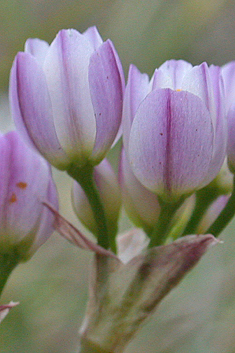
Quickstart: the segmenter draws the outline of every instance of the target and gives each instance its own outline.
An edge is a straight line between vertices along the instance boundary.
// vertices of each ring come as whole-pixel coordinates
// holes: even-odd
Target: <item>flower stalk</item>
[[[8,253],[0,254],[0,296],[8,279],[11,273],[20,261],[20,257],[16,250],[14,250]]]
[[[168,236],[170,232],[170,223],[176,212],[184,201],[184,198],[181,198],[180,200],[174,203],[167,203],[163,201],[160,200],[161,211],[155,228],[153,231],[150,235],[150,239],[149,247],[151,248],[155,246],[163,245],[167,239]]]
[[[94,215],[95,220],[97,224],[98,234],[97,233],[98,240],[98,244],[107,250],[110,246],[115,253],[116,250],[115,243],[114,241],[110,242],[108,234],[106,219],[104,210],[99,194],[98,190],[95,184],[93,176],[94,168],[93,166],[87,165],[83,167],[79,167],[74,164],[72,164],[68,170],[68,174],[80,184],[84,191],[88,199]]]
[[[211,233],[212,234],[216,237],[220,236],[219,235],[231,220],[233,217],[235,213],[235,179],[234,177],[233,190],[232,194],[227,204],[213,224],[211,225],[207,231],[207,233]]]

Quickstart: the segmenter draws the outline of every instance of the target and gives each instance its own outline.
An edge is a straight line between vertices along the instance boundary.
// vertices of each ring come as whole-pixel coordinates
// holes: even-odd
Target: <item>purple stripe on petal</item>
[[[144,186],[164,197],[164,193],[176,198],[180,195],[190,193],[199,187],[206,175],[211,162],[213,151],[213,140],[214,136],[212,122],[209,113],[201,99],[191,93],[182,91],[178,92],[166,89],[152,91],[141,104],[136,114],[131,130],[129,146],[129,156],[131,165],[134,172],[137,177]]]

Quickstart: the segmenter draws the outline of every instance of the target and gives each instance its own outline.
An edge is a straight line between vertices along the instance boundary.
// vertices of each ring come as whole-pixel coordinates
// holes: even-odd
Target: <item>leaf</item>
[[[144,321],[147,318],[153,313],[157,306],[161,301],[197,263],[208,248],[219,242],[211,234],[206,235],[197,235],[185,236],[170,244],[149,249],[142,254],[138,255],[126,264],[118,263],[112,258],[108,258],[108,269],[105,283],[103,272],[105,261],[107,264],[107,258],[96,254],[94,271],[90,291],[90,299],[85,320],[81,331],[82,341],[86,340],[111,352],[122,352],[124,348]]]
[[[112,252],[108,250],[107,250],[91,241],[77,229],[63,217],[59,214],[57,210],[50,204],[46,202],[42,203],[53,213],[55,217],[54,224],[54,228],[66,239],[79,248],[95,252],[96,254],[103,255],[109,257],[115,258],[116,260],[120,261],[116,255]]]

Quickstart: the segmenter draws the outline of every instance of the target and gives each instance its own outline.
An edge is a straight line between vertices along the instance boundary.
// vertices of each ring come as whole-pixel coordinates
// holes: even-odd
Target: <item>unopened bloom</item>
[[[122,198],[125,209],[129,217],[137,227],[140,227],[146,230],[147,233],[151,232],[155,226],[160,212],[160,206],[156,195],[144,187],[138,180],[133,173],[128,161],[125,152],[123,148],[120,160],[119,171],[119,177],[122,193]]]
[[[18,255],[21,260],[25,260],[35,252],[39,246],[46,241],[53,231],[53,216],[50,210],[42,204],[47,202],[53,205],[57,210],[58,203],[56,190],[48,163],[37,153],[36,153],[23,142],[17,132],[11,132],[5,135],[0,135],[0,154],[1,158],[0,163],[0,254],[6,254],[14,250]]]
[[[124,100],[123,119],[124,144],[133,172],[142,184],[165,200],[172,201],[179,199],[183,195],[188,195],[207,184],[214,179],[220,169],[225,157],[227,138],[227,133],[224,107],[221,72],[219,67],[213,66],[209,68],[206,63],[193,67],[188,62],[171,60],[163,64],[160,68],[156,70],[150,82],[147,75],[141,74],[134,66],[130,68],[127,87]]]
[[[94,177],[95,183],[100,195],[102,204],[104,209],[109,234],[114,235],[116,234],[120,208],[121,206],[121,198],[120,191],[117,178],[110,164],[106,158],[101,163],[94,168]],[[79,219],[93,234],[97,235],[98,231],[97,226],[92,209],[86,196],[85,193],[79,184],[75,181],[73,186],[72,197],[74,209]]]
[[[36,39],[30,39],[26,42],[25,51],[17,54],[12,69],[10,83],[10,96],[12,113],[17,127],[23,134],[40,152],[50,163],[60,169],[68,169],[72,163],[80,167],[86,164],[96,165],[102,160],[116,138],[121,122],[122,98],[124,79],[120,61],[111,41],[103,42],[96,28],[92,27],[82,34],[75,30],[61,30],[50,46],[46,42]]]

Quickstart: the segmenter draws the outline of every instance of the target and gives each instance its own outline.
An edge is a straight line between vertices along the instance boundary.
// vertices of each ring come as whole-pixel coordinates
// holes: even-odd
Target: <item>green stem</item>
[[[208,208],[212,203],[218,196],[216,191],[212,189],[208,189],[207,187],[196,192],[196,204],[192,215],[184,231],[183,235],[186,235],[195,234],[197,227],[206,211]]]
[[[10,275],[13,270],[17,265],[19,262],[19,255],[14,251],[10,252],[12,253],[1,254],[0,252],[0,296],[6,283]]]
[[[85,167],[80,168],[75,165],[71,165],[71,167],[67,170],[68,174],[80,184],[84,191],[88,199],[93,212],[94,217],[97,225],[98,233],[97,235],[98,239],[98,244],[107,250],[110,246],[108,232],[105,214],[104,210],[93,176],[94,167],[89,165],[83,166]]]
[[[235,213],[235,180],[234,178],[233,185],[233,190],[232,194],[225,207],[220,214],[213,224],[212,224],[206,232],[206,233],[210,233],[214,235],[216,237],[220,234],[230,221],[233,217]]]
[[[156,246],[163,245],[165,242],[167,238],[170,231],[169,227],[172,219],[174,215],[177,210],[181,205],[183,203],[184,199],[179,199],[181,200],[175,203],[166,203],[160,200],[160,203],[161,209],[157,224],[152,233],[150,236],[150,241],[149,246],[150,248]]]

